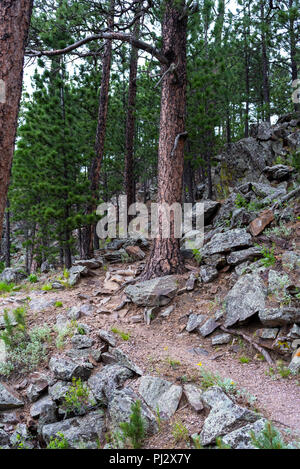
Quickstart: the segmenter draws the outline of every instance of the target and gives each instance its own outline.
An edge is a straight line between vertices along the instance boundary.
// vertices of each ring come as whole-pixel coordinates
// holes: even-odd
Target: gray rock
[[[291,361],[289,365],[289,369],[294,373],[299,373],[300,369],[300,346],[295,353],[294,353]]]
[[[196,412],[200,412],[204,408],[202,400],[202,390],[196,386],[191,384],[185,384],[183,388],[183,391],[189,404]]]
[[[282,294],[284,289],[285,288],[290,284],[290,280],[288,275],[285,273],[277,272],[271,269],[269,272],[268,279],[268,292],[270,293],[277,292],[278,294]]]
[[[287,269],[292,271],[295,270],[300,271],[300,254],[296,252],[292,251],[284,251],[281,258],[282,264],[282,266]]]
[[[170,306],[162,312],[161,312],[160,316],[164,318],[165,318],[169,317],[172,312],[173,312],[175,308],[172,304],[172,306]]]
[[[24,402],[14,395],[0,382],[0,411],[3,411],[20,407],[24,406]]]
[[[212,266],[206,265],[204,265],[200,267],[200,276],[203,283],[207,283],[211,282],[217,278],[218,276],[218,272],[216,268]]]
[[[258,275],[254,273],[255,274],[247,274],[239,278],[234,287],[230,290],[225,299],[225,327],[231,326],[237,323],[244,322],[255,314],[260,312],[264,309],[266,293],[263,283]]]
[[[82,315],[80,306],[74,306],[68,311],[67,315],[68,319],[73,320],[78,320]]]
[[[214,318],[210,318],[201,326],[197,328],[198,332],[204,337],[208,336],[209,335],[220,326],[220,323],[215,321],[215,319]]]
[[[208,317],[204,315],[194,314],[190,314],[188,320],[188,322],[186,328],[187,332],[191,332],[198,328],[207,318]]]
[[[283,181],[284,180],[288,179],[293,171],[293,168],[290,167],[285,165],[279,164],[269,167],[271,166],[266,166],[264,170],[264,172],[269,180]]]
[[[49,387],[49,395],[52,399],[54,401],[58,404],[61,404],[64,400],[64,399],[70,388],[72,386],[70,382],[64,381],[57,381],[56,383]]]
[[[219,334],[213,337],[212,340],[212,345],[221,345],[230,343],[232,337],[230,334],[224,333],[223,334]]]
[[[251,436],[251,432],[257,435],[264,429],[266,421],[265,419],[260,419],[252,424],[248,424],[239,429],[233,431],[229,433],[222,438],[223,443],[229,445],[231,449],[256,449],[252,443]]]
[[[111,346],[114,347],[116,346],[116,339],[113,334],[105,330],[99,330],[98,334],[101,340]]]
[[[63,286],[60,282],[56,281],[52,283],[52,288],[58,290],[63,290],[65,288],[64,285]]]
[[[50,270],[50,265],[48,261],[44,261],[41,265],[40,269],[41,271],[41,273],[48,273]]]
[[[40,377],[34,380],[34,382],[29,385],[26,391],[26,394],[30,402],[34,402],[47,390],[49,385],[49,381],[48,377],[41,375],[40,376]]]
[[[140,381],[139,392],[147,404],[151,408],[155,411],[158,409],[162,418],[167,419],[171,417],[176,411],[178,407],[182,394],[182,387],[162,379],[150,376],[143,376]]]
[[[258,419],[258,415],[251,411],[226,400],[212,407],[211,411],[205,421],[200,434],[200,441],[203,446],[215,443],[217,437],[221,437],[248,424],[254,422]]]
[[[205,245],[202,251],[202,255],[206,256],[218,253],[228,252],[236,248],[248,247],[252,245],[252,238],[250,234],[244,229],[233,229],[235,230],[230,230],[224,233],[218,233],[213,236],[210,242]]]
[[[70,286],[72,286],[76,285],[79,281],[81,276],[86,276],[89,274],[89,270],[86,266],[80,265],[75,265],[77,266],[72,266],[69,270],[69,277],[68,282]]]
[[[125,288],[126,295],[130,298],[132,302],[138,305],[149,306],[163,306],[169,303],[176,293],[178,289],[178,282],[176,276],[171,275],[169,276],[161,277],[131,285]]]
[[[74,348],[79,349],[84,349],[92,347],[94,345],[95,341],[91,338],[85,335],[77,334],[76,334],[72,337],[71,341]]]
[[[290,330],[287,336],[287,337],[295,339],[300,338],[300,327],[296,324],[294,324],[292,328]]]
[[[233,252],[228,255],[226,259],[228,264],[230,265],[234,265],[235,266],[239,264],[249,260],[253,260],[262,256],[261,249],[257,247],[253,247],[248,249]]]
[[[257,331],[257,335],[262,339],[276,339],[277,335],[278,335],[279,329],[277,328],[264,328]]]
[[[193,272],[192,272],[189,277],[186,283],[186,289],[187,291],[191,291],[194,290],[196,282],[197,282],[197,275]]]
[[[62,433],[68,442],[70,449],[80,449],[84,448],[89,449],[98,449],[99,440],[103,438],[105,430],[105,419],[104,414],[100,409],[82,417],[76,417],[64,420],[63,421],[44,425],[42,429],[42,434],[44,441],[48,444],[52,438],[57,438],[58,433]]]
[[[128,255],[125,250],[126,249],[121,248],[121,249],[112,252],[108,252],[103,255],[105,261],[112,263],[117,263],[122,262],[123,259],[128,257]]]
[[[59,357],[51,357],[49,364],[50,369],[53,373],[56,379],[61,380],[68,381],[72,381],[73,377],[76,378],[80,378],[84,380],[88,379],[91,373],[92,367],[90,364],[85,362],[79,363],[72,360]]]
[[[139,396],[133,392],[131,388],[125,388],[127,389],[117,390],[113,393],[112,397],[109,401],[108,404],[109,424],[112,431],[118,430],[121,422],[129,422],[132,411],[132,405],[136,403],[137,400],[140,400]],[[145,430],[147,435],[153,434],[157,432],[158,428],[156,417],[147,407],[142,401],[141,404],[141,415],[145,422]]]
[[[217,269],[219,269],[223,268],[226,264],[226,256],[223,254],[214,254],[207,257],[203,257],[203,260],[205,264],[213,267]]]
[[[280,307],[278,308],[266,308],[262,309],[259,313],[259,318],[263,325],[269,327],[275,327],[290,324],[296,323],[300,323],[300,309],[291,307]]]
[[[111,397],[113,392],[117,389],[121,387],[127,379],[134,377],[134,373],[126,367],[119,365],[107,365],[100,371],[95,374],[89,378],[88,383],[89,387],[91,390],[97,401],[106,403]]]
[[[18,283],[27,277],[26,273],[21,269],[18,268],[6,267],[0,275],[0,280],[1,282],[12,283]]]
[[[121,350],[117,348],[111,347],[110,346],[108,352],[114,357],[117,363],[127,368],[132,371],[136,374],[141,376],[142,374],[143,376],[143,372],[140,367],[139,367]]]
[[[9,445],[10,441],[10,434],[5,431],[4,430],[0,428],[0,443],[1,447],[6,446],[4,445]]]
[[[207,391],[203,392],[202,397],[202,401],[205,406],[209,409],[211,409],[215,407],[220,407],[223,405],[232,404],[232,401],[219,386],[211,386]]]
[[[0,340],[0,364],[4,364],[6,362],[7,358],[7,354],[5,342],[1,339]],[[0,328],[1,330],[1,326]]]
[[[10,443],[14,448],[21,449],[33,449],[34,447],[33,443],[32,442],[32,436],[29,432],[26,426],[26,424],[18,424],[14,432],[11,436],[10,439]],[[22,448],[20,448],[20,443],[22,443]]]
[[[54,306],[56,302],[56,299],[55,299],[35,298],[31,300],[29,304],[29,309],[34,312],[41,312],[45,310]]]
[[[205,225],[209,224],[212,220],[216,214],[221,205],[220,202],[211,200],[205,200],[204,203],[204,221]]]
[[[51,423],[55,422],[57,419],[56,410],[57,412],[57,406],[50,396],[45,396],[40,399],[33,404],[30,409],[30,414],[32,418],[37,419],[41,417],[43,418],[43,422],[44,424]]]
[[[83,266],[88,268],[89,269],[97,269],[101,267],[103,263],[101,262],[100,258],[97,258],[97,260],[93,258],[94,259],[79,260],[75,261],[74,264],[76,266]]]

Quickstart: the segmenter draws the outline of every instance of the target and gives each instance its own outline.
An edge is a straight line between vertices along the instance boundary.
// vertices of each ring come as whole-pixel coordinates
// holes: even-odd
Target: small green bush
[[[69,449],[69,444],[64,435],[62,432],[58,432],[56,438],[52,437],[51,436],[50,441],[48,445],[47,444],[47,449]]]
[[[256,448],[261,449],[289,449],[282,439],[281,435],[277,429],[269,422],[266,422],[264,429],[258,434],[255,434],[252,430],[250,433],[252,443]]]
[[[130,416],[129,422],[124,422],[120,424],[120,428],[123,434],[122,436],[124,440],[129,442],[133,449],[138,449],[142,447],[143,442],[145,438],[145,421],[142,416],[141,409],[141,401],[137,400],[136,402],[132,404],[131,409],[132,413]]]

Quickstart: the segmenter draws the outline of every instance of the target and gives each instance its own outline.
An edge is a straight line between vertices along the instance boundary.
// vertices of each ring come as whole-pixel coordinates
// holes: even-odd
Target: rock
[[[93,258],[94,259],[78,260],[74,262],[74,266],[82,266],[86,267],[91,270],[100,268],[101,267],[103,263],[100,258],[97,258],[97,260]]]
[[[287,337],[295,339],[300,338],[300,327],[296,324],[295,323],[289,332],[287,336]]]
[[[41,265],[40,269],[41,271],[41,273],[48,273],[50,270],[50,265],[48,261],[44,261]]]
[[[164,318],[165,318],[169,317],[172,312],[174,311],[175,307],[173,306],[169,306],[169,307],[162,312],[161,312],[160,316]]]
[[[8,267],[4,269],[0,275],[0,280],[1,282],[12,283],[18,283],[23,280],[27,277],[26,273],[21,269],[17,268]]]
[[[74,361],[65,359],[61,357],[51,357],[49,364],[50,369],[53,373],[56,379],[61,380],[68,381],[72,381],[73,377],[76,378],[80,378],[84,380],[88,379],[91,373],[92,366],[88,363],[77,363]]]
[[[216,214],[221,205],[220,202],[215,201],[211,200],[205,200],[204,203],[204,221],[205,225],[208,225],[212,220]]]
[[[7,354],[5,342],[1,339],[0,340],[0,364],[4,364],[6,362],[7,358]],[[1,330],[1,326],[0,328]]]
[[[209,445],[215,443],[217,437],[221,437],[250,423],[255,422],[258,418],[257,414],[234,403],[229,399],[225,399],[222,401],[218,400],[218,404],[214,404],[208,416],[205,421],[200,434],[200,440],[202,445]]]
[[[235,266],[249,260],[253,260],[257,258],[262,257],[261,249],[257,247],[251,247],[251,248],[239,251],[236,251],[229,254],[226,258],[227,262],[229,265],[233,265]]]
[[[57,419],[57,406],[50,396],[45,396],[37,401],[31,406],[30,410],[30,414],[32,418],[37,419],[41,417],[43,418],[43,423],[46,424],[55,422]]]
[[[111,398],[108,403],[109,424],[112,431],[119,430],[120,422],[129,422],[132,411],[132,405],[136,403],[137,400],[140,400],[139,396],[133,392],[131,388],[127,388],[120,390],[115,390]],[[148,436],[157,432],[158,428],[156,417],[146,406],[142,401],[141,404],[141,415],[145,422],[145,431]]]
[[[85,276],[89,274],[89,270],[86,266],[80,265],[74,265],[76,266],[72,266],[69,270],[69,277],[68,282],[70,286],[72,286],[76,285],[79,281],[81,276]]]
[[[279,164],[271,167],[270,166],[266,166],[264,170],[264,172],[269,180],[283,181],[284,180],[288,179],[291,175],[294,169],[291,167],[285,165]]]
[[[187,332],[191,332],[198,328],[207,318],[208,317],[204,315],[194,314],[190,314],[186,328]]]
[[[29,385],[26,391],[26,394],[30,402],[34,402],[37,401],[40,396],[47,390],[49,385],[49,378],[42,375],[39,375],[34,381],[34,382]]]
[[[274,327],[286,325],[296,323],[300,323],[300,308],[286,307],[276,308],[266,308],[262,309],[259,313],[259,318],[263,325],[269,327]]]
[[[297,373],[300,371],[300,346],[295,353],[294,353],[291,361],[289,365],[289,369],[294,373],[296,374]]]
[[[182,387],[162,379],[150,376],[143,376],[140,381],[139,390],[140,394],[148,405],[155,411],[159,410],[162,419],[167,419],[171,417],[176,411],[178,407],[182,394]]]
[[[220,269],[226,266],[226,256],[223,254],[215,254],[205,257],[203,257],[203,260],[205,264],[213,267],[217,269]]]
[[[10,441],[10,434],[5,431],[4,430],[0,428],[0,443],[1,447],[8,445],[9,445]]]
[[[161,277],[146,281],[137,283],[137,284],[126,287],[125,291],[126,295],[130,298],[132,302],[138,305],[149,306],[163,306],[169,303],[176,293],[178,289],[178,284],[177,277],[173,275]]]
[[[34,312],[41,312],[45,310],[54,306],[56,302],[56,299],[55,299],[35,298],[31,300],[29,304],[29,309]]]
[[[71,341],[75,349],[84,349],[92,347],[94,345],[95,341],[91,338],[85,335],[77,334],[76,334],[72,337]]]
[[[70,382],[64,381],[57,381],[56,383],[51,386],[49,386],[49,395],[52,399],[54,401],[58,404],[60,404],[64,401],[65,397],[72,385]]]
[[[100,371],[95,374],[89,378],[88,383],[90,389],[98,402],[102,402],[107,403],[107,400],[110,400],[112,395],[114,391],[122,386],[127,379],[134,377],[134,373],[126,367],[119,365],[107,365]]]
[[[80,319],[81,315],[82,315],[81,311],[81,307],[79,306],[72,306],[70,310],[68,311],[67,315],[68,319],[72,320],[76,320]]]
[[[217,278],[218,276],[218,272],[216,268],[212,266],[206,265],[204,265],[200,267],[200,276],[203,283],[207,283],[211,282]]]
[[[252,443],[251,436],[251,432],[257,435],[265,428],[266,420],[262,418],[258,420],[252,424],[248,424],[239,429],[233,431],[229,433],[222,438],[223,443],[230,446],[231,449],[256,449]]]
[[[269,184],[265,184],[254,182],[252,183],[251,184],[251,188],[255,195],[260,198],[264,198],[263,200],[271,202],[270,201],[277,198],[286,193],[285,189],[280,189],[273,187]]]
[[[194,290],[195,286],[195,284],[197,281],[197,275],[193,272],[192,272],[189,277],[186,283],[186,289],[187,291],[191,291]]]
[[[203,248],[202,252],[203,256],[206,256],[218,253],[228,252],[236,248],[248,247],[252,245],[251,235],[244,229],[233,229],[235,230],[230,230],[224,233],[219,233],[215,234],[212,238]]]
[[[103,256],[106,261],[112,263],[117,263],[121,262],[125,259],[128,258],[128,254],[126,253],[125,249],[122,248],[120,249],[112,252],[108,252],[103,255],[105,256]]]
[[[66,287],[60,283],[61,282],[56,281],[51,284],[51,285],[53,289],[60,290],[62,290]]]
[[[271,124],[268,122],[260,122],[262,123],[255,124],[251,124],[250,129],[250,136],[253,137],[257,138],[259,140],[267,140],[271,139],[272,135],[272,131]]]
[[[128,255],[134,260],[143,260],[145,257],[145,253],[137,246],[127,246],[125,249]]]
[[[219,327],[220,323],[216,322],[214,318],[209,318],[202,326],[197,329],[200,334],[204,337],[208,336],[210,334],[216,329]]]
[[[199,230],[191,230],[184,234],[184,235],[180,242],[182,249],[184,249],[190,252],[193,258],[193,250],[196,249],[201,249],[203,245],[204,238],[204,234],[203,231]]]
[[[212,386],[206,391],[202,393],[202,401],[206,408],[211,409],[214,407],[219,407],[225,404],[229,404],[233,402],[232,401],[219,386]]]
[[[225,299],[225,327],[231,326],[237,323],[242,323],[257,313],[260,313],[265,307],[265,301],[266,293],[264,285],[259,276],[260,275],[255,274],[247,274],[239,278],[234,287],[230,290]]]
[[[10,443],[14,448],[19,449],[33,449],[34,447],[33,443],[32,442],[32,436],[29,432],[26,426],[26,424],[18,424],[13,434],[11,435],[10,439]],[[21,444],[23,446],[20,446],[20,442]]]
[[[271,269],[270,271],[269,269],[268,280],[268,293],[275,293],[278,299],[279,298],[283,298],[283,297],[285,293],[285,289],[290,285],[290,281],[289,276],[285,273],[277,272]]]
[[[24,404],[24,402],[14,395],[0,382],[0,411],[3,411],[16,408],[22,407]]]
[[[132,371],[136,374],[141,376],[142,374],[143,376],[143,371],[121,350],[117,348],[111,347],[109,347],[109,353],[113,356],[117,363],[127,368]]]
[[[52,437],[53,438],[57,438],[58,433],[62,433],[68,442],[70,449],[82,449],[83,447],[87,449],[97,449],[99,446],[99,441],[103,438],[105,430],[105,422],[104,413],[99,409],[81,417],[76,417],[63,420],[64,421],[44,425],[42,429],[42,437],[48,445]]]
[[[224,333],[223,334],[219,334],[213,337],[212,340],[212,345],[221,345],[230,343],[231,339],[232,341],[232,337],[230,334]]]
[[[292,251],[284,251],[282,255],[281,260],[283,268],[290,271],[296,270],[300,272],[300,254],[296,252]]]
[[[257,336],[261,338],[266,340],[269,339],[276,339],[277,335],[278,335],[279,329],[277,328],[264,328],[256,331]]]
[[[98,334],[101,340],[111,346],[114,347],[116,346],[116,340],[113,334],[107,331],[103,330],[99,330]]]
[[[196,386],[191,384],[185,384],[183,388],[183,391],[185,395],[189,405],[193,408],[192,409],[198,412],[202,411],[204,408],[201,397],[202,397],[202,390]]]
[[[261,212],[258,218],[254,219],[250,224],[249,227],[250,233],[254,236],[258,236],[274,219],[274,213],[270,210],[266,210],[262,212]]]

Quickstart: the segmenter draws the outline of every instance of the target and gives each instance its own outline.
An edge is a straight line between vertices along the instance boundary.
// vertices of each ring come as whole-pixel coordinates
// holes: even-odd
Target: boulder
[[[143,260],[145,257],[145,253],[137,246],[127,246],[125,249],[127,253],[133,260],[138,260],[136,261]]]
[[[140,400],[139,396],[133,392],[134,391],[130,388],[119,390],[115,390],[111,398],[108,403],[108,412],[109,418],[108,420],[111,431],[119,430],[120,422],[129,422],[132,411],[132,405],[136,403],[137,400]],[[156,417],[145,404],[141,401],[141,415],[145,423],[145,431],[147,435],[151,435],[157,432],[158,426]]]
[[[200,272],[199,270],[200,276],[200,277],[203,283],[207,283],[211,282],[217,278],[218,276],[218,272],[216,268],[212,266],[206,265],[204,265],[200,267]]]
[[[125,288],[125,294],[130,298],[132,302],[138,305],[147,306],[163,306],[169,303],[176,293],[178,289],[178,281],[176,275],[171,275],[169,276],[161,277],[131,285]]]
[[[234,287],[230,290],[225,299],[225,327],[231,326],[237,323],[242,323],[257,313],[260,313],[265,307],[266,291],[264,285],[259,276],[260,275],[253,273],[255,274],[247,274],[239,278]]]
[[[259,216],[252,221],[249,226],[249,229],[253,237],[254,236],[258,236],[274,219],[274,213],[270,210],[266,210],[262,212],[261,212]]]
[[[5,411],[11,409],[18,408],[24,406],[24,402],[22,401],[8,390],[5,385],[0,382],[0,411]]]
[[[84,448],[89,449],[99,449],[99,441],[104,437],[105,429],[105,420],[104,413],[99,409],[81,417],[76,417],[63,420],[64,421],[44,425],[42,429],[42,437],[48,445],[52,438],[57,438],[58,433],[62,433],[67,441],[70,449],[80,449]]]
[[[252,247],[247,249],[238,251],[231,252],[226,258],[228,264],[231,265],[235,266],[249,260],[254,260],[257,258],[262,257],[261,249],[257,247]]]
[[[49,362],[49,368],[53,373],[56,379],[61,380],[68,381],[72,381],[73,378],[80,378],[84,380],[88,379],[91,373],[92,369],[92,365],[86,362],[79,363],[72,360],[60,357],[56,357],[52,356]]]
[[[252,246],[252,239],[250,234],[244,229],[233,229],[235,230],[230,230],[224,233],[219,233],[215,234],[209,242],[203,247],[202,252],[203,255],[206,256],[218,253],[228,252],[234,249]]]
[[[251,436],[251,432],[257,435],[264,429],[267,420],[262,418],[251,424],[248,424],[239,429],[233,431],[229,433],[222,438],[223,443],[230,446],[231,449],[256,449],[252,443]]]
[[[140,381],[139,389],[139,393],[147,404],[151,408],[156,412],[158,409],[162,419],[169,419],[176,411],[180,402],[182,394],[182,386],[175,385],[170,382],[163,379],[150,376],[143,376]]]
[[[198,332],[204,337],[208,336],[218,328],[220,324],[219,322],[216,322],[214,318],[209,318],[203,325],[198,327]]]
[[[100,371],[95,374],[89,378],[88,383],[90,389],[98,402],[102,402],[106,403],[111,397],[114,391],[122,386],[126,380],[133,377],[134,373],[126,367],[119,365],[107,365]]]
[[[279,307],[275,308],[263,308],[259,313],[259,318],[263,325],[269,327],[273,327],[282,326],[295,323],[300,323],[300,309],[291,307]]]
[[[188,322],[186,328],[187,332],[191,332],[193,331],[203,324],[203,323],[207,318],[207,316],[206,315],[196,314],[190,314],[188,320]]]
[[[185,384],[183,388],[183,391],[188,403],[192,408],[194,411],[198,412],[202,411],[204,408],[202,400],[202,390],[198,387],[192,384]]]
[[[213,337],[212,340],[212,345],[221,345],[231,343],[229,342],[233,339],[232,338],[231,334],[223,333],[224,334],[219,334]]]
[[[289,369],[294,373],[299,373],[300,369],[300,346],[293,355],[292,359],[289,365]]]
[[[271,166],[266,166],[264,170],[264,172],[269,180],[275,180],[280,182],[289,178],[294,170],[294,168],[285,165],[279,164],[269,167]]]
[[[0,275],[0,280],[1,282],[12,283],[18,283],[23,280],[27,277],[26,273],[21,269],[18,268],[6,267]]]

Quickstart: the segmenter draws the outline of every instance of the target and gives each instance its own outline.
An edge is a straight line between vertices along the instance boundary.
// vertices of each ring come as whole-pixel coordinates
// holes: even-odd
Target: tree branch
[[[161,51],[157,49],[153,46],[145,42],[134,37],[133,35],[124,33],[116,32],[103,32],[93,35],[76,42],[63,49],[60,49],[47,51],[27,50],[26,52],[26,56],[33,57],[41,57],[43,56],[50,57],[67,54],[80,47],[92,41],[101,39],[112,40],[117,40],[128,43],[137,48],[145,51],[149,53],[153,56],[160,62],[164,64],[168,65],[169,63],[168,59],[163,55]]]

